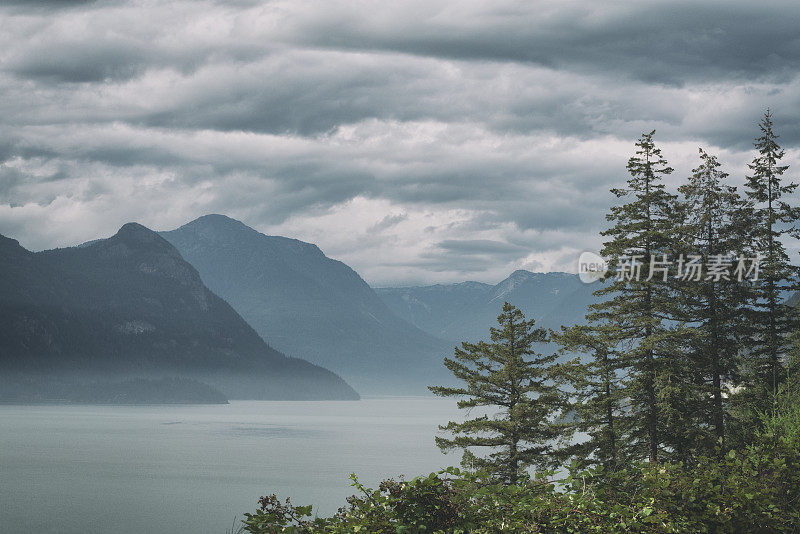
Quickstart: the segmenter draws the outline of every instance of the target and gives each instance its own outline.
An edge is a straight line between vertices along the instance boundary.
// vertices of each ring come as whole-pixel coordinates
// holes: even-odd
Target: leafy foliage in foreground
[[[348,505],[329,518],[312,518],[312,506],[293,506],[289,500],[282,502],[274,495],[260,498],[260,508],[254,514],[245,514],[244,531],[253,534],[281,533],[328,533],[361,532],[369,533],[550,532],[651,532],[655,533],[724,532],[800,532],[800,408],[792,407],[764,419],[764,429],[752,445],[740,451],[730,451],[721,457],[702,458],[688,467],[680,463],[632,464],[613,473],[603,472],[599,469],[576,472],[560,482],[541,477],[509,485],[494,482],[488,477],[451,468],[411,480],[386,480],[376,489],[365,488],[353,475],[353,485],[360,493],[348,499]]]

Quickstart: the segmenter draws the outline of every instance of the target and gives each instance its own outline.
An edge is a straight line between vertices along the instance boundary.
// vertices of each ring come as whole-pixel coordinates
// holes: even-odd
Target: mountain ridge
[[[334,370],[361,390],[376,393],[425,393],[430,376],[446,376],[442,363],[446,343],[395,316],[357,272],[342,262],[328,257],[316,245],[291,238],[265,235],[239,221],[215,213],[195,219],[174,230],[160,232],[198,271],[206,284],[226,300],[266,339],[282,352],[299,356]]]
[[[599,286],[583,284],[576,274],[560,272],[539,273],[518,269],[496,284],[469,281],[435,285],[400,287],[376,287],[375,291],[393,312],[428,332],[456,344],[462,341],[475,341],[486,338],[490,327],[494,325],[504,302],[508,301],[521,309],[528,318],[536,319],[537,325],[549,328],[557,328],[564,324],[579,324],[584,322],[587,305],[598,300],[591,294]]]
[[[272,348],[225,302],[204,285],[199,274],[166,239],[138,223],[125,223],[114,236],[79,246],[30,253],[9,237],[0,239],[4,253],[0,262],[3,330],[0,336],[0,365],[9,373],[109,377],[178,375],[207,381],[231,398],[355,398],[359,397],[338,375],[305,361],[288,357]]]

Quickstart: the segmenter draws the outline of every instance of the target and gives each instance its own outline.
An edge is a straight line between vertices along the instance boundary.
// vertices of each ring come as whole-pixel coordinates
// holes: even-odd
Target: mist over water
[[[259,496],[274,492],[299,504],[314,504],[314,511],[322,515],[333,513],[353,491],[347,477],[354,471],[366,485],[374,485],[383,478],[404,474],[410,477],[459,463],[459,454],[443,455],[434,444],[437,426],[460,416],[453,400],[424,397],[382,397],[358,401],[312,402],[234,401],[227,405],[129,406],[78,406],[74,405],[0,406],[0,473],[1,533],[17,534],[29,532],[66,534],[167,532],[177,534],[224,533],[242,513],[254,510]]]

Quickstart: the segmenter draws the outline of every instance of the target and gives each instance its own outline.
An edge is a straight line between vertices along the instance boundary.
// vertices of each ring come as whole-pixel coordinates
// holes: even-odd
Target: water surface
[[[275,491],[281,497],[291,497],[299,504],[313,504],[321,514],[332,514],[354,490],[349,486],[348,473],[355,472],[370,486],[389,476],[422,474],[459,462],[459,455],[444,456],[433,444],[438,425],[459,416],[452,399],[396,397],[332,402],[301,402],[233,401],[230,405],[206,406],[0,406],[0,532],[17,534],[166,533],[225,533],[241,513],[255,509],[258,496]]]

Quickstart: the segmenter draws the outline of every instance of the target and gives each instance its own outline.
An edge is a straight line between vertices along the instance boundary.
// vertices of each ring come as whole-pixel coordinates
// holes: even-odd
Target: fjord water
[[[369,486],[388,476],[424,474],[447,465],[458,465],[459,455],[444,456],[433,444],[438,425],[460,416],[453,400],[422,397],[384,397],[358,401],[308,402],[237,401],[225,405],[129,406],[0,406],[0,533],[95,533],[138,534],[147,532],[180,534],[225,533],[242,513],[254,510],[259,496],[274,492],[299,504],[314,504],[315,513],[332,514],[353,491],[347,477],[353,471]]]

